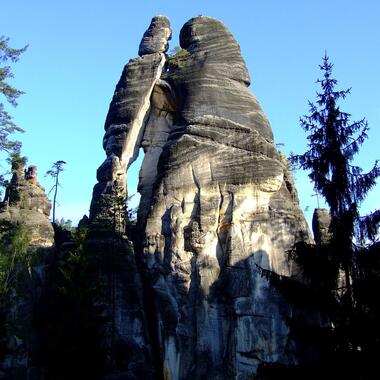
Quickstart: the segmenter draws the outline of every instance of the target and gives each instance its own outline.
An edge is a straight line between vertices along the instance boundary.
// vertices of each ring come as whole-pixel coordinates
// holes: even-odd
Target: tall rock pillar
[[[276,290],[260,274],[260,268],[271,270],[290,277],[295,274],[285,252],[297,241],[309,238],[307,224],[299,207],[297,195],[286,158],[276,150],[270,125],[257,99],[249,90],[250,78],[238,44],[224,25],[218,20],[202,16],[191,19],[183,27],[180,34],[181,53],[162,76],[162,80],[170,85],[176,97],[174,119],[158,161],[150,205],[144,229],[145,239],[142,252],[145,270],[155,295],[157,326],[165,375],[167,379],[246,379],[256,372],[259,364],[265,362],[295,363],[296,358],[285,319],[292,313],[291,308]]]
[[[168,41],[171,37],[171,31],[169,20],[164,16],[155,16],[152,21],[141,42],[139,49],[139,58],[131,59],[124,69],[115,91],[105,123],[105,134],[103,140],[103,147],[106,153],[107,157],[97,171],[97,183],[94,188],[90,211],[90,221],[94,229],[109,230],[114,224],[115,210],[120,202],[125,201],[127,196],[126,185],[126,173],[129,166],[137,157],[144,129],[145,118],[150,106],[150,98],[156,81],[160,78],[165,62],[165,53],[168,47]],[[124,215],[118,215],[117,226],[118,231],[123,229]]]

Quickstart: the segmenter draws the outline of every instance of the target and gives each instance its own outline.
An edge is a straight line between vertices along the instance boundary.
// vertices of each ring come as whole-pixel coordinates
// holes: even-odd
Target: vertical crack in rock
[[[156,82],[160,77],[163,68],[165,63],[165,56],[161,55],[161,59],[156,70],[155,78],[154,76],[151,86],[146,93],[142,101],[141,107],[138,112],[136,117],[133,121],[126,144],[122,152],[121,158],[123,162],[126,162],[128,168],[132,160],[136,158],[134,153],[137,147],[139,147],[142,138],[143,132],[143,122],[147,115],[150,105],[150,98],[154,87]]]
[[[145,127],[141,145],[144,149],[145,156],[140,172],[139,185],[138,189],[141,194],[141,199],[138,211],[138,218],[139,226],[143,228],[151,203],[152,193],[153,187],[156,179],[158,162],[164,147],[173,128],[174,115],[177,107],[176,98],[174,91],[168,82],[158,79],[155,84],[151,97],[151,108],[148,120]]]
[[[250,78],[238,44],[223,23],[210,17],[199,16],[188,21],[180,31],[180,45],[186,51],[163,67],[170,31],[168,20],[163,15],[154,18],[140,45],[140,58],[131,60],[125,68],[116,89],[107,118],[104,142],[107,158],[98,170],[91,208],[90,218],[93,230],[104,230],[110,220],[114,183],[121,187],[121,194],[126,198],[125,173],[140,146],[144,148],[145,155],[139,177],[139,191],[142,195],[138,213],[139,235],[134,235],[135,255],[144,274],[145,308],[149,328],[145,327],[152,346],[157,378],[168,380],[187,379],[245,379],[255,374],[260,362],[277,362],[285,365],[297,362],[295,345],[290,340],[286,321],[292,309],[266,279],[260,276],[257,266],[290,276],[298,274],[288,265],[286,253],[296,241],[310,239],[308,228],[299,206],[297,194],[286,158],[276,150],[270,125],[257,99],[249,90]],[[135,274],[128,288],[139,287],[139,274]],[[139,289],[135,296],[141,306],[143,293]],[[126,328],[129,333],[137,339],[136,333]]]
[[[191,164],[191,171],[194,182],[195,186],[196,185],[198,191],[198,195],[200,198],[200,192],[201,188],[194,171],[194,168]]]

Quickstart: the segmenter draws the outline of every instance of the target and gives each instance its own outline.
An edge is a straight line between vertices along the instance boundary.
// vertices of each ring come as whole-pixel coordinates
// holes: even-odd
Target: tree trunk
[[[58,185],[58,181],[59,173],[58,171],[56,178],[55,188],[53,202],[53,210],[52,215],[53,223],[55,223],[55,215],[56,201]]]

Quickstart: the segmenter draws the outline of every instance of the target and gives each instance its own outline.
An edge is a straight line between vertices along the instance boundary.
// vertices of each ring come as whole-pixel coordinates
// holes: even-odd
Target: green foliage
[[[291,161],[302,169],[310,171],[309,177],[313,181],[316,191],[326,199],[332,218],[332,227],[341,244],[344,243],[349,250],[350,243],[355,236],[355,229],[360,230],[360,234],[356,234],[356,238],[360,240],[363,236],[373,239],[376,234],[376,225],[378,221],[365,231],[366,225],[360,224],[359,206],[376,183],[376,179],[380,176],[380,168],[377,161],[369,172],[364,174],[361,168],[351,164],[352,160],[367,137],[368,122],[364,119],[350,123],[351,114],[341,111],[338,103],[340,99],[345,99],[351,90],[334,90],[337,83],[331,76],[333,66],[326,55],[320,68],[323,73],[323,78],[316,81],[321,85],[322,91],[317,93],[317,99],[316,103],[309,102],[310,114],[300,118],[301,127],[308,133],[308,149],[303,155],[292,155]]]
[[[46,172],[46,176],[49,176],[55,179],[56,178],[59,176],[60,172],[61,172],[64,170],[64,166],[66,163],[66,162],[62,160],[59,160],[54,163],[53,164],[51,169]]]
[[[15,88],[9,84],[8,80],[14,77],[10,64],[18,61],[20,55],[26,50],[27,46],[21,49],[14,49],[9,46],[9,39],[4,36],[0,36],[0,152],[5,152],[6,154],[10,154],[21,151],[21,142],[11,138],[12,134],[19,132],[23,132],[23,130],[14,123],[11,115],[5,110],[4,100],[12,106],[17,106],[17,100],[19,96],[23,94],[23,92]],[[4,176],[7,174],[1,172],[0,177],[0,186],[6,185]]]
[[[26,156],[21,156],[20,152],[19,151],[15,151],[10,154],[7,160],[7,161],[11,166],[13,170],[26,166],[28,159]]]
[[[378,211],[366,217],[366,223],[362,223],[359,213],[359,206],[376,183],[376,179],[380,176],[380,168],[376,162],[371,170],[367,173],[363,173],[362,169],[352,164],[352,160],[367,137],[368,125],[365,119],[350,123],[350,114],[340,110],[339,100],[346,98],[350,90],[336,90],[337,80],[331,78],[332,66],[326,54],[320,67],[323,73],[323,78],[317,81],[321,86],[322,91],[317,93],[317,99],[316,104],[309,102],[310,114],[300,118],[301,127],[308,132],[309,148],[303,155],[292,155],[292,161],[302,168],[310,171],[309,176],[314,184],[316,191],[324,197],[330,209],[331,220],[330,227],[331,236],[330,241],[323,250],[328,261],[325,268],[332,268],[337,274],[340,269],[344,274],[344,288],[341,293],[341,299],[351,311],[355,303],[352,292],[352,282],[355,276],[355,257],[358,250],[355,245],[355,241],[363,242],[363,238],[375,239],[379,225]]]
[[[12,289],[15,291],[15,296],[24,291],[22,285],[24,282],[23,277],[29,273],[27,269],[30,264],[30,258],[28,250],[30,239],[29,234],[24,224],[14,225],[8,222],[2,221],[0,224],[0,359],[4,356],[6,349],[7,337],[10,324],[14,322],[14,316],[9,316],[9,296]]]
[[[72,295],[76,294],[76,298],[80,304],[86,300],[93,290],[91,286],[82,286],[89,280],[86,277],[88,273],[88,261],[83,252],[82,242],[82,238],[77,235],[76,240],[81,242],[74,251],[69,252],[68,257],[61,261],[59,265],[59,269],[62,275],[63,281],[63,285],[59,287],[59,292],[64,295]]]
[[[72,221],[70,219],[66,219],[62,218],[58,221],[56,221],[57,226],[61,227],[63,229],[71,232],[75,231],[75,227],[72,226]]]
[[[78,228],[73,235],[75,246],[72,250],[61,257],[52,273],[53,278],[48,303],[48,316],[43,316],[47,319],[47,341],[44,347],[47,351],[43,353],[43,365],[47,367],[48,378],[56,380],[89,378],[94,379],[100,378],[104,354],[101,347],[103,321],[101,315],[101,309],[96,305],[95,300],[98,289],[97,284],[94,280],[94,269],[86,251],[85,244],[88,231],[83,228]]]
[[[117,181],[114,181],[111,195],[105,200],[107,203],[106,205],[109,209],[111,218],[110,221],[110,227],[115,235],[122,236],[125,232],[125,228],[134,225],[136,222],[136,218],[137,210],[128,207],[128,203],[130,202],[134,195],[126,197],[123,187],[118,184]]]
[[[18,97],[24,93],[9,84],[8,79],[14,78],[10,64],[17,62],[21,54],[26,50],[27,46],[20,49],[14,49],[9,46],[9,39],[4,36],[0,36],[0,94],[4,97],[7,102],[13,106],[16,106]],[[22,132],[23,130],[15,125],[10,114],[6,112],[3,101],[0,101],[0,151],[5,151],[9,153],[20,150],[21,143],[10,139],[10,135],[16,132]]]
[[[12,180],[5,179],[4,175],[21,171],[22,172],[27,163],[28,159],[26,156],[21,156],[20,151],[15,151],[10,153],[7,159],[7,163],[11,165],[11,172],[8,172],[3,175],[0,175],[0,187],[4,187],[6,191],[4,199],[9,204],[17,203],[20,199],[20,195],[16,188],[16,184]]]
[[[27,251],[30,241],[30,237],[25,225],[21,224],[17,225],[12,225],[11,223],[3,222],[0,225],[0,291],[5,297],[11,287],[16,285],[17,279],[18,277],[20,265],[28,265],[29,259],[29,255],[27,255]]]
[[[125,195],[124,190],[115,179],[112,189],[112,193],[109,199],[110,212],[112,216],[112,220],[110,221],[112,224],[111,228],[115,235],[119,236],[123,234],[125,229],[125,222],[127,207],[125,199]]]
[[[292,162],[302,168],[310,171],[309,177],[313,181],[316,192],[324,197],[330,209],[331,220],[329,241],[317,245],[304,243],[298,243],[289,253],[289,259],[297,263],[304,277],[303,281],[282,276],[270,271],[261,270],[261,274],[269,280],[288,300],[294,308],[292,316],[288,322],[291,335],[297,342],[300,348],[305,351],[312,347],[314,351],[313,359],[306,364],[307,369],[304,379],[318,372],[318,378],[325,379],[345,378],[350,379],[371,379],[377,363],[377,355],[380,350],[380,330],[377,325],[380,315],[380,304],[374,291],[380,288],[380,250],[378,244],[357,246],[356,242],[361,242],[365,239],[375,239],[379,227],[380,215],[379,211],[360,219],[359,206],[376,182],[380,172],[377,161],[369,172],[364,174],[359,167],[352,165],[352,161],[367,136],[368,126],[365,119],[355,122],[350,122],[350,114],[341,111],[338,102],[347,96],[351,90],[336,91],[337,81],[330,76],[333,66],[326,55],[320,68],[324,78],[318,81],[322,89],[317,95],[316,104],[309,102],[310,114],[300,118],[301,126],[308,134],[308,149],[304,154],[291,156]],[[271,378],[269,369],[263,378]]]
[[[182,60],[190,55],[188,51],[179,47],[180,46],[176,46],[175,48],[170,51],[167,60],[169,67],[181,67],[181,62]]]
[[[59,179],[60,173],[64,170],[64,166],[66,162],[62,160],[58,160],[53,164],[51,169],[46,172],[45,176],[49,176],[53,178],[54,180],[54,184],[53,186],[49,192],[49,194],[54,190],[53,202],[52,217],[53,223],[56,223],[56,211],[57,199],[58,187],[61,186]]]

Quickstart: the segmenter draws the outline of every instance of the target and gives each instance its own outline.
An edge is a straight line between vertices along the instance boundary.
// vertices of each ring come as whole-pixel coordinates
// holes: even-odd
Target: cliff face
[[[309,239],[308,228],[299,207],[297,195],[286,158],[276,150],[270,125],[258,101],[249,90],[250,78],[238,44],[224,25],[215,19],[201,16],[192,19],[183,26],[180,35],[180,45],[185,51],[170,59],[165,53],[171,33],[168,19],[160,16],[154,18],[140,45],[140,58],[133,59],[125,67],[111,103],[105,126],[104,147],[107,157],[97,172],[98,183],[94,188],[90,217],[93,231],[102,231],[112,225],[113,202],[116,196],[126,197],[126,172],[142,146],[145,154],[140,174],[139,188],[141,198],[138,214],[138,233],[131,237],[135,243],[135,251],[152,310],[144,315],[152,327],[147,333],[156,348],[156,370],[162,371],[165,379],[207,378],[212,379],[245,379],[256,373],[258,365],[263,362],[296,363],[295,346],[289,339],[285,319],[292,311],[282,298],[259,273],[260,268],[269,269],[288,276],[296,275],[286,259],[286,252],[296,241]],[[122,216],[113,228],[124,229],[124,220]]]

